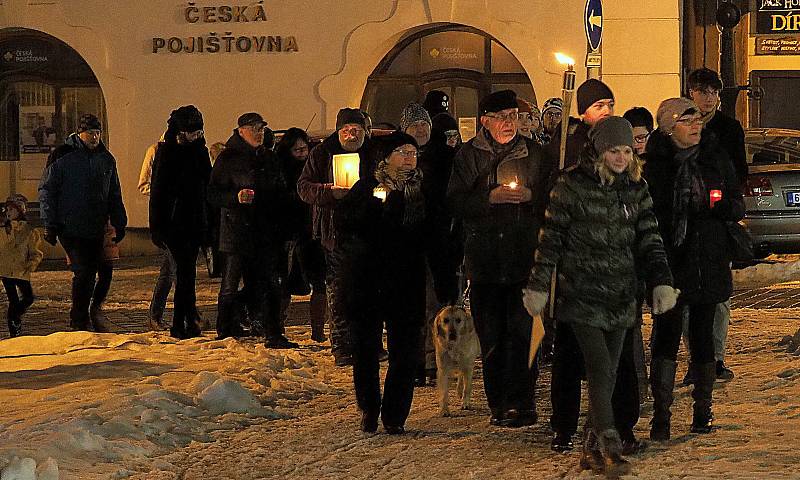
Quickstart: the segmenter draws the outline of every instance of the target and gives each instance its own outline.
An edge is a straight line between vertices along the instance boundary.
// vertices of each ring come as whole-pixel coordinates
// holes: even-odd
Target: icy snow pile
[[[269,350],[254,341],[216,340],[206,337],[179,342],[161,333],[126,335],[62,332],[43,337],[20,337],[0,342],[0,389],[5,403],[0,431],[10,442],[0,443],[0,467],[8,462],[1,479],[50,479],[58,467],[74,469],[77,463],[140,461],[197,442],[215,442],[215,432],[240,430],[248,426],[287,416],[279,412],[282,405],[339,391],[325,381],[330,369],[320,369],[319,362],[331,362],[329,354],[307,350]],[[35,476],[37,459],[45,466]]]
[[[732,271],[734,285],[736,289],[746,289],[764,287],[786,282],[800,280],[800,261],[793,258],[789,261],[780,261],[773,263],[761,263],[745,268]]]

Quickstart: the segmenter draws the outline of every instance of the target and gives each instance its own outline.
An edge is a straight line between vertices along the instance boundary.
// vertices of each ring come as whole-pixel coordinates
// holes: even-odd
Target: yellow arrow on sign
[[[595,14],[594,9],[589,16],[589,24],[593,27],[592,29],[593,31],[594,27],[602,28],[602,16],[596,15]]]

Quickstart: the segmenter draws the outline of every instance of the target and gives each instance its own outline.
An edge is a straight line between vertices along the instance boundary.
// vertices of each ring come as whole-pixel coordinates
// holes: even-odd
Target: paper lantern
[[[334,185],[341,187],[351,188],[359,178],[359,168],[360,158],[358,153],[347,153],[345,154],[338,154],[333,156],[333,163]]]

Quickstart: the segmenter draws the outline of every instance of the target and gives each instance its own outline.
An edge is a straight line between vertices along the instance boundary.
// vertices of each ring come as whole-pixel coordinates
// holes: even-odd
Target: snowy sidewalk
[[[288,335],[302,342],[300,350],[271,351],[254,341],[214,340],[210,337],[178,342],[159,332],[130,335],[67,333],[0,341],[0,398],[4,399],[0,426],[0,469],[23,471],[52,457],[57,464],[62,479],[198,480],[203,479],[479,479],[592,478],[576,468],[578,453],[556,454],[549,450],[549,371],[543,373],[537,393],[540,421],[534,427],[512,430],[490,427],[480,374],[476,381],[474,409],[453,418],[438,418],[434,388],[417,389],[405,436],[359,433],[349,369],[334,368],[328,349],[310,342],[307,327],[291,327]],[[632,459],[636,479],[800,479],[800,357],[781,352],[776,342],[798,329],[797,310],[735,310],[730,340],[729,363],[738,376],[732,382],[715,386],[716,431],[704,436],[688,434],[692,398],[685,387],[677,390],[673,421],[673,441],[652,446]],[[636,429],[641,439],[646,437],[649,408]],[[34,459],[6,465],[14,456]],[[681,358],[680,377],[685,369],[685,358]]]

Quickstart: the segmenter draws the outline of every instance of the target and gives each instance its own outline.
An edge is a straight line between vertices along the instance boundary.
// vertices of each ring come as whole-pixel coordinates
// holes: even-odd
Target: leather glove
[[[549,294],[548,292],[535,291],[526,288],[522,290],[523,302],[526,310],[532,317],[540,314],[547,302]]]
[[[672,309],[676,305],[680,290],[679,290],[667,285],[658,285],[653,290],[653,294],[652,313],[656,315],[662,314]]]
[[[57,242],[57,234],[55,230],[47,228],[45,228],[44,231],[43,239],[48,243],[53,246],[55,246]]]
[[[115,244],[119,244],[125,236],[126,232],[124,228],[118,228],[120,229],[115,229],[115,235],[112,239],[112,240]]]

